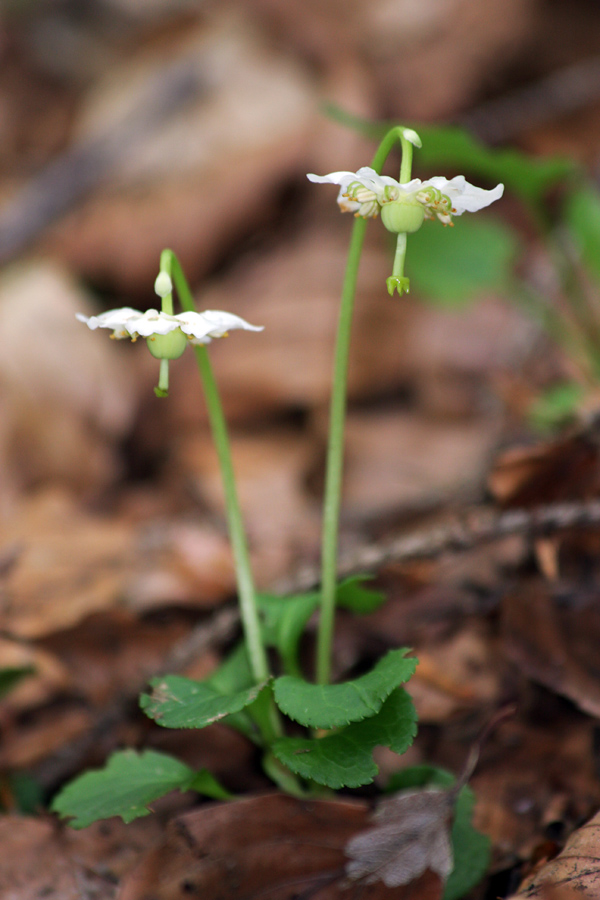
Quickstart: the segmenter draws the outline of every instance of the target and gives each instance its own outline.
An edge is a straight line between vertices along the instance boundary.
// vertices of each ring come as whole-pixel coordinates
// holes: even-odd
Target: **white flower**
[[[361,217],[375,217],[386,204],[405,200],[413,203],[416,201],[422,205],[427,218],[437,217],[445,224],[451,224],[452,216],[480,210],[501,197],[505,188],[501,183],[491,190],[485,190],[472,185],[462,176],[457,176],[449,180],[443,177],[434,177],[426,181],[414,179],[406,183],[400,183],[391,177],[380,175],[368,167],[362,167],[356,173],[342,171],[323,176],[308,174],[308,180],[318,183],[331,183],[340,185],[338,203],[343,212],[352,212]]]
[[[262,326],[254,326],[238,316],[223,311],[209,310],[202,313],[188,312],[172,315],[152,309],[143,313],[134,309],[126,307],[108,311],[97,316],[86,316],[80,313],[76,314],[77,319],[87,324],[90,329],[105,328],[112,329],[114,338],[121,339],[129,337],[135,341],[138,337],[151,338],[156,335],[165,335],[178,330],[187,335],[192,344],[207,344],[214,338],[226,336],[230,330],[240,329],[254,331],[263,331]]]

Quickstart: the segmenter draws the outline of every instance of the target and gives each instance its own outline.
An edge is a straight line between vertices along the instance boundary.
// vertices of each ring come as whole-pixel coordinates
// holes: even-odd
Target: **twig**
[[[418,559],[433,558],[445,552],[460,552],[513,534],[528,534],[532,536],[551,533],[569,528],[580,528],[600,524],[600,499],[586,502],[562,503],[528,509],[518,509],[501,512],[491,509],[479,508],[454,517],[449,523],[425,530],[358,547],[339,560],[338,573],[340,578],[363,571],[373,572],[390,563],[404,563]],[[288,594],[312,588],[318,583],[319,569],[315,566],[301,568],[291,580],[279,583],[276,588],[277,592]]]

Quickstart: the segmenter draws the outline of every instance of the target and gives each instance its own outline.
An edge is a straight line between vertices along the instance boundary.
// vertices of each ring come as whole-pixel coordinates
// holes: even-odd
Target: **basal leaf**
[[[87,772],[64,787],[54,799],[51,808],[63,818],[71,818],[71,827],[84,828],[96,821],[114,816],[120,816],[125,823],[150,813],[148,804],[175,789],[182,791],[193,789],[215,798],[224,799],[230,796],[205,769],[198,773],[171,756],[149,750],[138,753],[132,750],[124,750],[112,755],[104,769]]]
[[[319,605],[319,595],[316,591],[285,597],[260,593],[257,599],[262,619],[264,641],[267,645],[276,648],[280,655],[284,669],[289,674],[299,675],[298,648],[300,640],[310,618]]]
[[[488,868],[490,859],[490,839],[475,829],[471,823],[475,797],[474,792],[466,785],[460,792],[457,798],[451,832],[454,860],[454,867],[446,883],[443,900],[458,900],[471,890],[484,876]],[[395,774],[388,784],[387,791],[407,790],[415,787],[428,786],[438,786],[446,789],[451,788],[455,780],[451,772],[435,767],[425,765],[412,767]]]
[[[480,215],[469,219],[466,215],[455,221],[455,228],[445,228],[437,222],[425,222],[422,228],[409,238],[408,251],[411,285],[417,290],[436,302],[454,306],[463,304],[482,291],[503,289],[509,281],[517,246],[516,238],[510,230],[498,221]]]
[[[357,614],[366,614],[376,611],[385,601],[385,595],[381,591],[370,589],[364,586],[365,582],[374,580],[374,576],[367,574],[359,574],[348,577],[338,584],[336,592],[336,605],[348,609]]]
[[[414,658],[405,658],[408,648],[390,651],[380,659],[371,671],[354,680],[342,684],[322,685],[313,684],[292,676],[283,676],[275,681],[274,692],[276,703],[286,715],[303,725],[309,727],[330,729],[371,717],[378,713],[386,699],[398,685],[408,681],[414,672],[418,661]]]
[[[410,697],[403,688],[398,688],[390,696],[376,715],[319,739],[281,738],[274,743],[272,749],[277,758],[291,770],[302,777],[335,789],[346,787],[357,787],[371,782],[379,770],[371,757],[374,747],[380,745],[387,746],[399,754],[405,753],[416,735],[416,713]]]
[[[319,606],[320,594],[316,590],[286,597],[268,594],[258,594],[257,599],[261,615],[265,643],[278,651],[286,674],[300,676],[300,668],[298,660],[298,647],[309,620]],[[383,593],[363,587],[363,582],[371,580],[374,576],[361,574],[352,576],[341,582],[336,588],[336,604],[359,614],[366,614],[378,608],[385,599]]]
[[[151,680],[152,694],[141,694],[140,705],[146,714],[160,725],[169,728],[202,728],[219,721],[232,714],[240,712],[254,702],[267,683],[263,683],[229,695],[222,694],[206,682],[193,680],[182,676],[169,675]]]
[[[249,688],[253,686],[254,682],[244,641],[240,641],[229,654],[204,682],[221,694],[230,695]]]

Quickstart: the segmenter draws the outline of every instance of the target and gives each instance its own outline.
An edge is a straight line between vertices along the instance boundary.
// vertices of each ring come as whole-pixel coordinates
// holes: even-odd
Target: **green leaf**
[[[374,576],[369,574],[357,574],[349,577],[338,584],[336,592],[336,605],[348,609],[357,614],[369,614],[378,609],[385,601],[385,596],[383,592],[367,588],[363,586],[365,582],[374,580]]]
[[[356,722],[337,732],[318,739],[282,738],[274,742],[271,750],[290,770],[304,778],[309,779],[334,789],[345,787],[357,787],[371,782],[379,770],[371,757],[374,747],[380,745],[389,747],[398,754],[404,753],[412,743],[416,733],[416,713],[410,697],[403,688],[397,688],[384,704],[378,714],[360,722]]]
[[[316,591],[287,597],[265,594],[259,594],[257,598],[262,620],[264,641],[267,645],[276,648],[280,655],[285,672],[289,674],[301,675],[298,660],[298,646],[309,619],[318,607],[320,598]]]
[[[514,149],[491,149],[462,128],[454,126],[415,126],[422,140],[423,147],[416,156],[416,165],[436,169],[435,175],[441,167],[452,168],[452,174],[462,174],[466,171],[494,183],[503,182],[507,189],[519,195],[521,199],[530,204],[537,204],[548,190],[574,173],[577,167],[570,159],[558,157],[541,158],[531,156]]]
[[[568,194],[565,209],[565,219],[582,258],[585,264],[596,279],[600,279],[600,192],[590,183],[585,183]]]
[[[298,660],[298,647],[309,620],[320,604],[320,593],[315,591],[284,597],[268,594],[257,594],[257,601],[260,610],[265,644],[278,650],[286,674],[300,676],[301,672]],[[373,579],[371,575],[360,574],[345,579],[336,587],[336,604],[359,614],[366,614],[378,608],[385,599],[381,592],[364,588],[361,583]]]
[[[126,824],[151,812],[148,804],[175,789],[186,791],[192,789],[218,799],[227,799],[229,795],[207,770],[195,771],[171,756],[148,750],[138,753],[132,750],[125,750],[113,754],[104,769],[88,772],[73,781],[61,790],[53,800],[52,809],[63,818],[72,818],[71,827],[83,829],[97,820],[119,815]]]
[[[35,667],[28,665],[22,666],[7,667],[0,669],[0,698],[7,694],[24,678],[35,673]]]
[[[416,658],[404,658],[409,648],[390,651],[380,659],[370,672],[354,680],[342,684],[326,685],[313,684],[292,676],[284,676],[275,680],[274,691],[276,703],[285,714],[306,727],[330,729],[377,715],[385,701],[397,686],[409,680],[418,664]]]
[[[246,650],[245,643],[241,641],[204,682],[220,694],[231,695],[253,686],[254,680],[250,667],[248,655]]]
[[[498,221],[480,216],[469,218],[465,216],[455,220],[454,228],[445,228],[438,222],[425,222],[421,229],[409,237],[407,255],[411,286],[434,301],[449,306],[462,305],[483,291],[504,289],[509,281],[517,247],[516,239],[512,232]]]
[[[550,432],[566,424],[573,419],[579,405],[585,396],[585,389],[579,382],[564,382],[549,389],[535,400],[529,409],[528,414],[532,425],[540,432]]]
[[[470,787],[465,786],[458,795],[451,834],[454,858],[454,868],[446,883],[443,900],[459,900],[482,880],[488,868],[490,859],[490,839],[472,827],[471,820],[476,797]],[[454,784],[455,778],[450,772],[431,766],[424,765],[412,767],[397,773],[391,778],[386,790],[390,792],[426,786],[437,786],[448,789]]]
[[[176,675],[170,675],[154,679],[150,683],[153,689],[151,694],[141,694],[140,705],[146,714],[160,725],[169,728],[202,728],[219,721],[232,714],[237,713],[254,702],[268,682],[228,695],[221,694],[206,682],[199,681]]]

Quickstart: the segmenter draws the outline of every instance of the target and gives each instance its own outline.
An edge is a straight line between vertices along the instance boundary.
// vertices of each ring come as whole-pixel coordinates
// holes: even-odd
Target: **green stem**
[[[342,292],[335,351],[326,470],[322,537],[321,602],[316,654],[316,677],[319,684],[329,683],[331,670],[331,658],[335,613],[339,521],[343,467],[344,432],[346,408],[348,363],[352,321],[359,265],[366,229],[366,220],[357,217],[353,228]],[[383,138],[372,161],[372,168],[379,174],[390,151],[398,139],[402,142],[403,156],[401,174],[409,181],[412,156],[412,146],[404,137],[404,128],[395,126]]]
[[[366,228],[366,220],[357,218],[353,228],[342,294],[334,361],[334,372],[330,412],[329,437],[326,470],[322,538],[322,588],[320,614],[317,639],[316,666],[317,681],[322,684],[330,682],[331,650],[334,625],[337,569],[338,528],[341,499],[347,374],[350,338],[358,269]]]
[[[200,345],[194,347],[204,390],[212,433],[219,461],[225,497],[226,512],[235,566],[241,616],[252,674],[257,683],[266,680],[269,676],[267,657],[263,642],[247,543],[237,494],[230,446],[224,413],[206,346]],[[171,250],[164,250],[160,260],[161,271],[165,271],[173,278],[181,305],[185,311],[196,311],[192,295],[178,260]]]
[[[392,277],[403,278],[404,274],[404,269],[407,241],[407,237],[406,233],[398,233],[392,272]]]
[[[169,359],[161,359],[160,362],[159,376],[158,387],[158,391],[163,392],[164,396],[167,395],[169,387]]]

